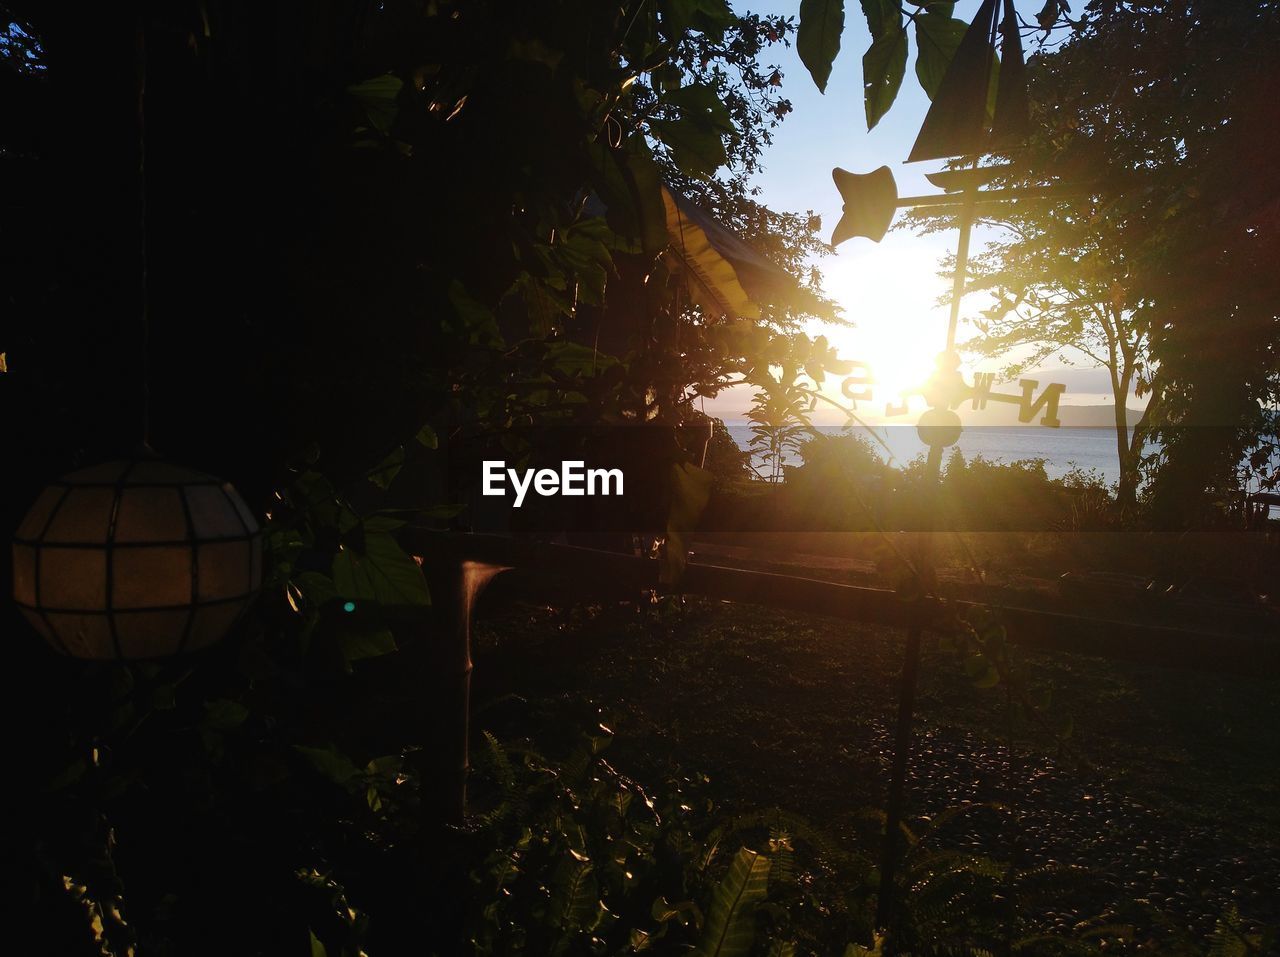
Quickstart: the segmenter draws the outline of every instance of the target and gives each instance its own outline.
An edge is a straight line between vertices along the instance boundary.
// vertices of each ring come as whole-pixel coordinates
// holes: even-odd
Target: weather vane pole
[[[991,392],[992,374],[977,373],[971,386],[963,380],[956,345],[961,300],[965,289],[972,229],[979,205],[1062,195],[1061,187],[981,190],[982,186],[1009,170],[1010,166],[979,166],[981,155],[1008,151],[1024,140],[1029,128],[1024,59],[1013,0],[984,0],[956,50],[907,161],[970,158],[970,166],[926,175],[943,194],[899,198],[893,175],[887,165],[863,176],[837,168],[832,176],[844,202],[843,215],[834,232],[832,246],[859,235],[880,242],[898,208],[940,207],[957,209],[959,232],[945,349],[937,358],[935,371],[922,390],[928,406],[916,425],[919,436],[928,448],[926,467],[926,511],[916,559],[921,595],[907,633],[897,714],[876,919],[877,927],[889,928],[895,907],[896,871],[902,854],[900,829],[911,746],[911,727],[927,606],[922,597],[934,588],[933,543],[943,450],[957,442],[963,427],[954,409],[968,399],[976,410],[993,401],[1019,405],[1019,421],[1028,422],[1043,409],[1040,425],[1058,427],[1057,408],[1064,386],[1051,383],[1036,397],[1037,381],[1023,379],[1019,396]],[[988,98],[998,39],[1002,50],[994,115],[988,119]],[[905,405],[885,410],[889,414],[906,412]]]

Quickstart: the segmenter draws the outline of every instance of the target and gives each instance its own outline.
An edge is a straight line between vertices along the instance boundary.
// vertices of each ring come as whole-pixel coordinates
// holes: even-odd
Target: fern
[[[870,866],[865,858],[845,850],[832,838],[814,826],[803,816],[777,808],[772,808],[735,816],[724,829],[723,836],[758,829],[770,831],[786,831],[793,847],[798,842],[805,844],[822,860],[828,864],[846,867],[859,867]]]
[[[1259,941],[1244,934],[1236,907],[1232,906],[1218,919],[1211,939],[1207,957],[1248,957],[1252,954],[1260,953]]]
[[[516,785],[516,779],[515,772],[505,749],[492,733],[486,730],[483,735],[486,744],[487,752],[497,780],[505,793],[514,792]]]
[[[773,827],[770,831],[769,847],[771,866],[769,885],[771,890],[789,890],[795,885],[797,878],[797,870],[795,860],[795,852],[789,832]]]

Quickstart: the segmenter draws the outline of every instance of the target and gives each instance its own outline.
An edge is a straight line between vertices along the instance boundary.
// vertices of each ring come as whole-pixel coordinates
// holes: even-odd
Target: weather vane
[[[1063,187],[981,189],[1009,170],[1011,165],[979,166],[982,155],[1010,151],[1024,141],[1029,129],[1025,65],[1014,0],[984,0],[955,52],[907,160],[970,159],[970,166],[926,175],[943,193],[900,198],[893,175],[887,165],[863,175],[836,168],[832,176],[844,202],[843,214],[833,233],[832,246],[859,235],[879,243],[887,231],[897,208],[937,207],[958,209],[959,234],[945,348],[936,361],[935,371],[920,390],[929,406],[917,423],[918,434],[928,448],[926,473],[929,489],[936,490],[939,482],[943,449],[956,443],[963,428],[955,409],[968,400],[975,410],[994,402],[1017,405],[1021,422],[1030,422],[1040,413],[1039,425],[1059,427],[1058,402],[1066,386],[1053,382],[1037,394],[1038,381],[1023,378],[1018,395],[993,392],[994,374],[978,372],[970,384],[961,375],[956,335],[968,264],[971,234],[977,207],[1007,201],[1063,195]],[[902,676],[890,788],[886,808],[886,829],[876,923],[886,927],[893,906],[894,870],[900,857],[899,838],[924,609],[924,604],[908,630]],[[858,374],[845,380],[842,393],[854,402],[871,399],[870,367],[857,363]],[[920,539],[917,574],[926,585],[932,578],[932,535]],[[988,123],[988,103],[998,42],[1001,49],[994,111]],[[925,532],[932,532],[934,496],[930,496]],[[886,407],[886,415],[906,413],[904,404]]]
[[[1038,380],[1021,379],[1019,394],[993,393],[994,375],[978,372],[972,384],[964,382],[955,348],[960,306],[968,264],[971,233],[977,207],[1012,200],[1054,197],[1068,192],[1061,187],[984,189],[980,188],[1010,170],[1010,165],[978,166],[980,155],[1015,146],[1025,135],[1029,126],[1024,63],[1017,19],[1012,0],[1003,0],[1003,18],[998,17],[999,0],[985,0],[962,39],[910,153],[908,162],[970,156],[973,166],[927,174],[926,179],[943,190],[941,194],[900,197],[892,172],[887,165],[865,175],[836,168],[832,176],[844,202],[843,214],[832,236],[833,247],[857,235],[879,242],[887,232],[897,208],[958,208],[959,237],[945,350],[938,356],[936,370],[921,391],[929,406],[917,424],[920,436],[940,466],[941,449],[957,442],[962,422],[954,410],[968,400],[974,409],[984,409],[990,401],[1017,405],[1019,422],[1030,423],[1043,408],[1039,424],[1058,428],[1057,406],[1066,386],[1053,382],[1037,396]],[[865,373],[845,380],[843,394],[854,402],[872,399],[871,378]],[[988,126],[987,104],[997,36],[1002,47],[994,115]],[[907,413],[906,403],[886,406],[885,415],[893,416]]]

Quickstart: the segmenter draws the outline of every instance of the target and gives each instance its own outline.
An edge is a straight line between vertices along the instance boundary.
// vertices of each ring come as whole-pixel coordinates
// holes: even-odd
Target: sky
[[[795,109],[774,131],[774,141],[764,154],[764,170],[754,181],[763,190],[757,200],[776,210],[819,213],[826,240],[840,217],[842,202],[830,176],[834,166],[862,174],[888,164],[902,196],[938,193],[923,175],[943,167],[943,161],[904,163],[930,103],[915,78],[913,40],[901,89],[889,113],[868,133],[863,105],[861,57],[871,41],[858,1],[846,0],[845,29],[825,95],[819,92],[792,46],[767,48],[763,61],[780,67],[784,75],[782,92]],[[813,327],[809,334],[826,334],[844,358],[870,361],[881,381],[892,388],[927,375],[945,342],[947,309],[937,304],[951,282],[938,274],[940,258],[955,249],[956,234],[951,232],[922,237],[908,231],[893,230],[878,244],[860,237],[844,242],[833,255],[818,260],[826,293],[843,307],[845,317],[857,324],[851,329]],[[709,413],[740,421],[751,400],[749,389],[732,389],[706,405]],[[740,6],[752,12],[798,16],[798,3],[775,2],[762,7]],[[970,22],[981,0],[958,0],[954,16]],[[1095,405],[1103,396],[1069,389],[1063,401]],[[1040,0],[1021,0],[1017,5],[1025,19],[1032,21]],[[979,295],[967,300],[963,316],[987,305]],[[980,246],[981,230],[974,230],[975,253]],[[980,368],[994,371],[999,365],[988,360]],[[876,394],[876,404],[882,412],[884,395]],[[1029,55],[1034,45],[1024,37],[1024,47]]]

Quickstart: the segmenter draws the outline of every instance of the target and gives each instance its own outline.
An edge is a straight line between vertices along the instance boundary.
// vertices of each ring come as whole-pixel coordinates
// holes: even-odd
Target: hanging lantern
[[[217,478],[152,457],[103,463],[71,473],[46,487],[20,524],[13,545],[15,602],[30,622],[59,652],[80,659],[134,659],[164,657],[209,646],[225,635],[247,607],[263,578],[259,524],[233,487]]]

